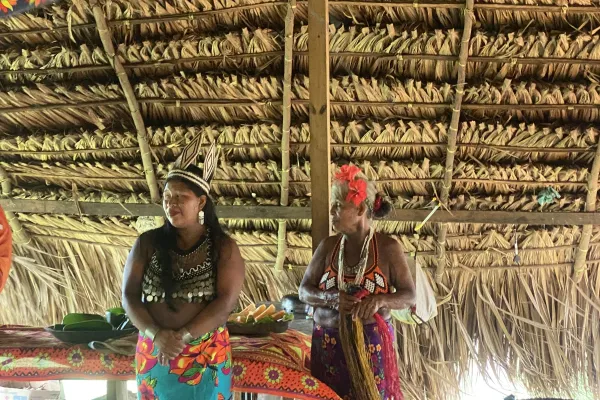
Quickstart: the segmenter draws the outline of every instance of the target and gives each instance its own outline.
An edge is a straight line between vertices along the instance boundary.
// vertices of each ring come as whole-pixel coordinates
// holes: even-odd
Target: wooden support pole
[[[309,106],[310,144],[311,190],[312,226],[312,240],[313,252],[317,248],[320,242],[331,234],[331,226],[329,213],[330,207],[330,183],[331,179],[330,150],[330,125],[329,88],[330,83],[329,54],[329,30],[328,0],[308,0],[309,61]]]
[[[127,381],[123,381],[109,380],[107,383],[107,395],[106,400],[127,400],[128,398]]]
[[[283,92],[283,111],[281,150],[281,174],[280,206],[287,207],[289,203],[289,182],[290,160],[290,138],[292,93],[293,55],[294,14],[296,6],[296,0],[289,0],[287,7],[285,20],[284,67]],[[281,271],[285,262],[287,251],[287,221],[281,218],[278,223],[278,248],[275,266],[275,271]]]
[[[573,266],[573,278],[577,283],[582,278],[587,268],[586,260],[593,228],[591,221],[586,221],[589,222],[583,225],[581,236],[575,254],[575,258]],[[600,146],[596,145],[596,150],[591,169],[588,174],[587,185],[586,207],[586,211],[596,211],[598,185],[598,181],[600,173]]]
[[[18,244],[30,244],[31,238],[27,231],[25,231],[21,223],[13,211],[4,210],[5,214],[10,226],[12,233],[14,242]],[[0,181],[1,191],[2,197],[10,197],[12,192],[12,186],[9,175],[7,173],[1,166],[0,168]]]
[[[441,187],[439,200],[443,207],[448,201],[451,188],[454,165],[454,159],[457,148],[457,134],[461,113],[461,109],[465,85],[466,75],[466,69],[471,31],[475,17],[473,12],[474,0],[466,0],[464,12],[464,25],[459,56],[456,91],[452,109],[452,113],[448,136],[445,165],[444,177]],[[447,223],[440,223],[437,228],[437,241],[436,246],[437,254],[437,268],[435,276],[436,281],[440,281],[447,263],[445,251],[445,243],[448,226]]]
[[[150,147],[148,143],[146,128],[141,113],[138,101],[127,74],[122,64],[116,55],[111,32],[108,26],[106,18],[101,6],[96,3],[93,6],[93,12],[98,32],[104,49],[110,62],[114,69],[118,78],[129,108],[137,133],[137,137],[142,159],[142,163],[152,202],[159,204],[161,199],[156,178],[153,167]]]

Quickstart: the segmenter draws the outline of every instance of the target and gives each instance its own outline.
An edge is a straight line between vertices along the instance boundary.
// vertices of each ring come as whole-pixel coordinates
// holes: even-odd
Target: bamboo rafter
[[[137,99],[127,74],[120,61],[116,56],[115,49],[112,40],[112,35],[107,23],[106,17],[101,7],[97,3],[93,5],[93,12],[97,27],[98,32],[102,42],[103,47],[111,61],[118,78],[137,132],[138,143],[140,150],[143,167],[151,198],[154,203],[160,203],[160,194],[152,163],[151,150],[147,138],[146,129]]]
[[[281,176],[280,205],[284,207],[289,206],[289,181],[290,159],[290,132],[292,108],[292,89],[294,22],[294,14],[296,6],[296,0],[289,0],[285,17],[284,60],[283,95],[283,116],[281,146]],[[275,271],[281,271],[285,262],[287,251],[287,220],[281,219],[278,223],[278,244],[277,255],[275,263]]]
[[[586,261],[593,229],[593,224],[583,224],[582,232],[579,243],[575,252],[575,259],[573,265],[573,276],[575,281],[579,282],[583,276],[587,266]],[[585,206],[587,211],[595,210],[597,201],[598,183],[600,172],[600,146],[597,146],[591,169],[588,174],[586,204]]]
[[[454,168],[454,159],[457,148],[457,135],[461,112],[462,101],[464,93],[466,76],[466,67],[472,28],[475,17],[473,11],[474,0],[466,0],[464,12],[464,24],[459,57],[456,90],[452,111],[450,127],[448,133],[448,143],[446,153],[445,170],[439,198],[440,203],[445,206],[448,200],[452,183]],[[440,223],[437,228],[437,237],[436,248],[438,252],[437,259],[437,268],[435,276],[436,281],[441,281],[446,264],[445,245],[447,230],[447,223]]]

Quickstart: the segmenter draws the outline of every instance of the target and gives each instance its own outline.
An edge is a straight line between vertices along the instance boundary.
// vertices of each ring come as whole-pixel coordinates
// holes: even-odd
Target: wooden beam
[[[432,223],[442,222],[472,224],[492,224],[503,225],[507,224],[530,225],[559,225],[568,226],[589,224],[594,225],[600,225],[600,212],[523,212],[501,211],[478,211],[458,210],[450,212],[440,210],[428,220]],[[5,211],[41,214],[56,214],[79,215],[81,209],[81,214],[103,216],[164,216],[162,206],[155,204],[78,202],[79,209],[74,201],[35,200],[6,198],[0,200],[0,205]],[[310,220],[312,213],[310,207],[252,206],[216,206],[219,217],[223,219],[263,219]],[[395,209],[388,218],[389,221],[420,222],[429,214],[430,210],[416,209]]]
[[[280,205],[285,208],[289,203],[289,182],[290,160],[290,139],[292,91],[293,57],[294,21],[294,16],[296,5],[296,0],[289,0],[286,10],[284,37],[284,63],[283,96],[281,154],[281,176]],[[276,271],[281,271],[285,262],[287,251],[287,222],[284,218],[278,221],[278,247],[275,268]]]
[[[147,140],[147,133],[140,109],[139,103],[135,95],[134,89],[122,64],[116,55],[115,49],[112,40],[112,34],[108,26],[105,14],[101,6],[94,2],[93,9],[93,13],[99,35],[104,49],[108,57],[110,63],[114,69],[118,78],[132,118],[137,132],[138,145],[140,149],[142,162],[152,202],[160,204],[161,198],[155,173],[154,172],[150,147]]]
[[[330,84],[329,53],[329,0],[308,0],[309,61],[309,104],[310,148],[311,188],[312,220],[312,241],[313,251],[317,248],[320,242],[331,234],[330,207],[330,197],[331,169],[330,162],[331,156],[330,141],[330,115],[329,88]]]
[[[473,12],[474,0],[466,0],[464,14],[464,25],[459,54],[459,58],[457,74],[457,81],[454,102],[452,108],[451,120],[448,134],[444,175],[441,185],[439,201],[444,208],[447,204],[452,184],[452,180],[454,169],[454,160],[457,149],[457,136],[459,123],[461,115],[461,109],[465,86],[467,61],[472,28],[475,17]],[[437,225],[436,252],[437,250],[437,268],[435,276],[436,281],[440,281],[447,263],[445,251],[445,243],[447,231],[447,223],[443,222]]]

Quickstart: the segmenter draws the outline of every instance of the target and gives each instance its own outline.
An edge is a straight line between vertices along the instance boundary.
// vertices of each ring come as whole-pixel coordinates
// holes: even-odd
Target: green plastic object
[[[407,309],[397,310],[392,310],[391,313],[393,317],[394,318],[399,321],[406,324],[412,325],[416,325],[417,323],[413,317],[412,312],[410,308],[405,308]]]
[[[110,313],[116,315],[123,315],[126,313],[124,309],[121,307],[114,307],[116,308],[111,308],[105,311],[108,313]]]
[[[65,324],[63,331],[109,331],[113,330],[113,326],[109,323],[103,320],[87,320],[89,321],[84,321],[76,323],[69,324]]]
[[[69,325],[83,322],[88,321],[105,321],[105,317],[101,316],[102,315],[88,314],[75,313],[71,313],[66,315],[63,319],[63,325]]]
[[[554,202],[555,199],[560,199],[561,197],[558,191],[551,187],[547,187],[547,188],[540,191],[537,197],[537,199],[538,203],[542,206],[546,204],[550,204]]]

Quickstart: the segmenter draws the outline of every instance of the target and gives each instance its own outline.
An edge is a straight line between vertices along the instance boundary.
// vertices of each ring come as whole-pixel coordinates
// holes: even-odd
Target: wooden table
[[[133,355],[120,355],[113,352],[99,352],[82,345],[68,345],[57,340],[50,334],[39,328],[17,327],[0,327],[0,380],[19,381],[38,381],[68,379],[108,380],[108,400],[125,400],[127,395],[126,381],[135,379],[135,359]],[[290,330],[282,334],[271,334],[266,337],[231,336],[233,360],[233,381],[234,391],[246,393],[266,393],[286,398],[339,400],[338,396],[327,386],[310,376],[310,335],[294,330]],[[275,370],[285,378],[275,384],[270,383],[266,376]],[[312,321],[297,321],[295,325],[305,330],[312,327]],[[133,345],[138,339],[133,336],[126,339]]]

